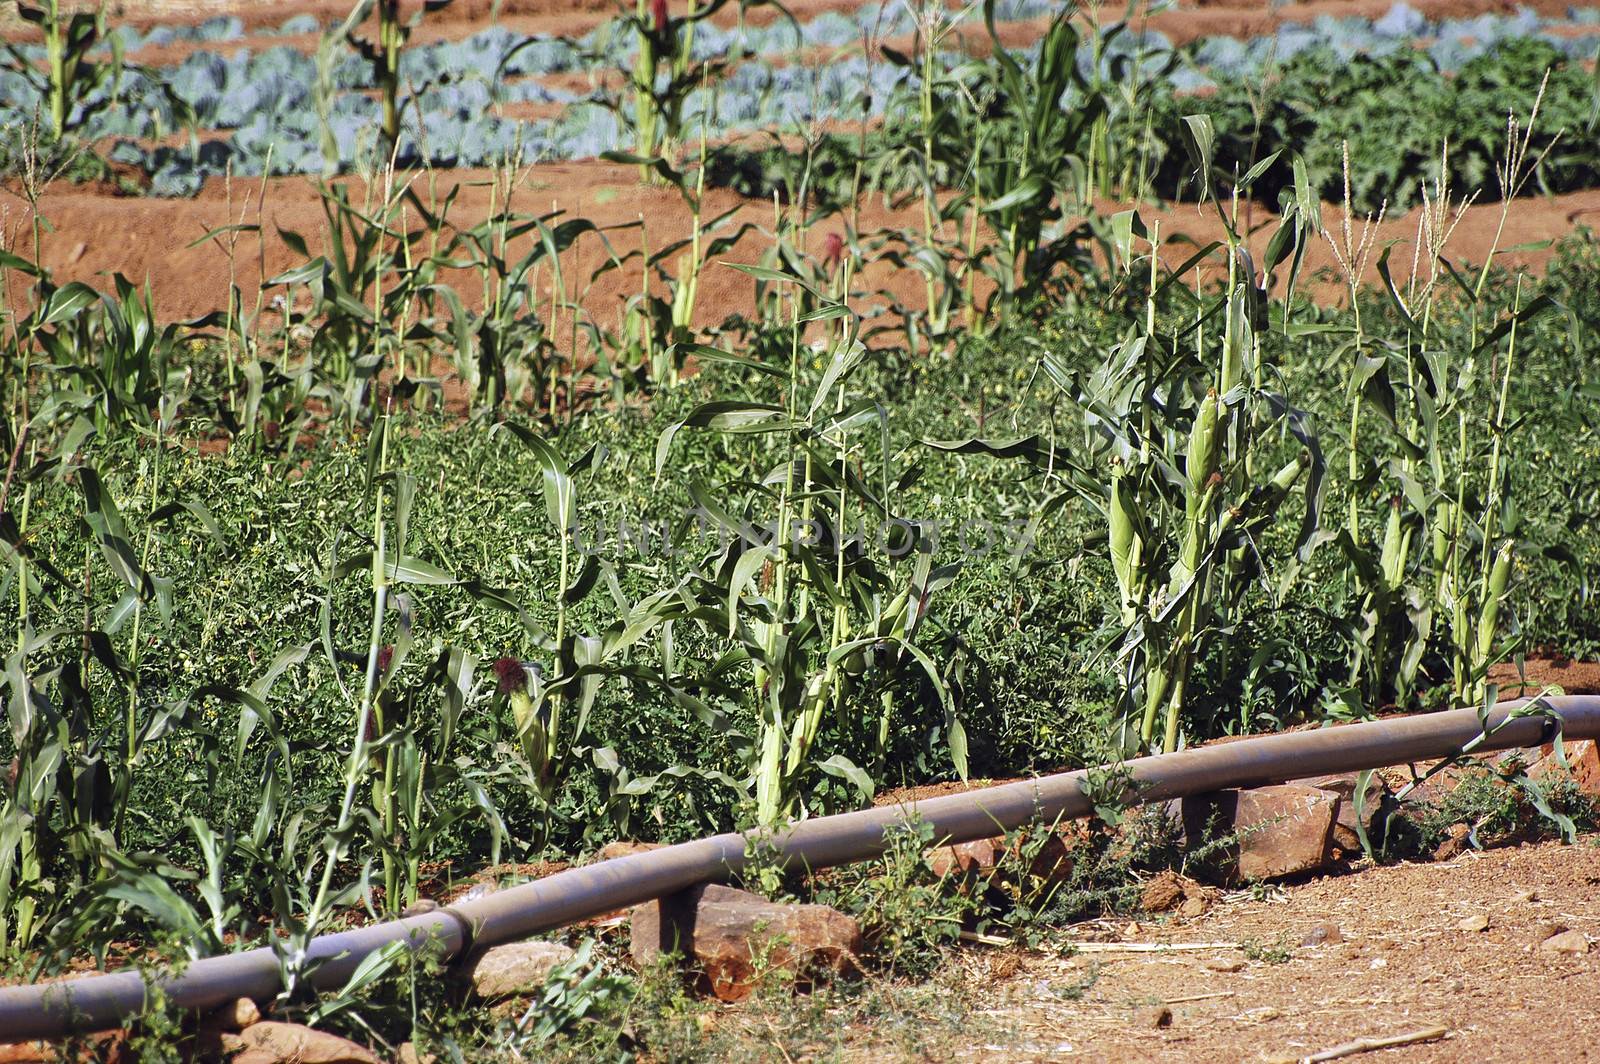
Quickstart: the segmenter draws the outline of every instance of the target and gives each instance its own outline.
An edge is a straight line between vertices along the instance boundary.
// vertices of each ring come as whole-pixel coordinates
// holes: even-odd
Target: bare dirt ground
[[[1514,663],[1506,663],[1493,667],[1490,671],[1489,679],[1500,686],[1500,697],[1505,698],[1532,696],[1549,687],[1558,687],[1566,694],[1589,694],[1600,693],[1600,663],[1571,661],[1563,658],[1527,659],[1520,671]]]
[[[104,288],[114,272],[153,287],[159,314],[172,320],[196,317],[224,305],[231,275],[246,293],[296,262],[275,229],[301,232],[315,248],[325,224],[315,183],[301,176],[260,180],[233,181],[231,209],[223,180],[213,178],[195,201],[117,196],[113,187],[52,185],[39,206],[53,230],[46,236],[43,259],[59,281],[82,280]],[[654,246],[688,235],[690,214],[675,192],[640,187],[631,169],[596,160],[539,165],[527,171],[519,193],[521,210],[561,209],[608,227],[646,220]],[[578,34],[598,25],[621,9],[609,0],[501,0],[459,0],[423,21],[415,40],[465,36],[489,25],[491,17],[519,33]],[[1270,4],[1263,0],[1203,2],[1151,16],[1147,24],[1181,41],[1220,32],[1247,36],[1270,32],[1280,23],[1325,15],[1380,14],[1392,0],[1316,0],[1310,3]],[[1524,198],[1513,205],[1502,246],[1518,246],[1500,261],[1537,270],[1549,257],[1548,243],[1600,218],[1600,189],[1548,199]],[[116,17],[129,22],[198,20],[220,14],[236,14],[250,27],[274,27],[295,13],[343,16],[345,0],[298,0],[278,6],[226,0],[123,0]],[[754,285],[733,271],[713,268],[702,278],[697,325],[717,324],[732,312],[749,310]],[[623,302],[641,289],[637,262],[601,277],[582,299],[587,314],[604,329],[616,326]],[[1448,251],[1456,261],[1479,262],[1487,255],[1500,223],[1500,205],[1481,202],[1467,212]],[[1143,206],[1146,220],[1160,219],[1163,235],[1207,242],[1223,233],[1210,208]],[[444,171],[436,177],[438,198],[457,182],[465,186],[450,221],[468,229],[488,214],[487,171]],[[862,288],[911,306],[921,302],[921,278],[881,264],[862,275]],[[0,247],[27,249],[32,212],[13,188],[0,189]],[[922,212],[914,202],[893,210],[876,200],[864,204],[855,223],[859,235],[916,224]],[[258,201],[266,241],[240,240],[233,264],[217,244],[188,246],[210,228],[255,221]],[[1308,255],[1309,292],[1317,298],[1338,299],[1344,285],[1332,276],[1334,258],[1320,243]],[[1404,271],[1417,228],[1417,213],[1386,219],[1378,236]],[[769,222],[772,206],[720,190],[708,196],[706,216],[739,206],[734,224]],[[1503,0],[1418,0],[1413,4],[1428,16],[1462,16],[1506,9]],[[562,262],[566,276],[589,276],[604,251],[590,238]],[[826,11],[854,11],[860,0],[796,0],[786,6],[802,22]],[[1258,256],[1270,234],[1271,212],[1250,206],[1245,220]],[[312,48],[314,38],[260,37],[220,45],[224,50],[287,44]],[[750,261],[764,249],[766,238],[755,232],[727,254],[734,261]],[[176,61],[197,45],[166,46],[140,60]],[[812,233],[817,248],[845,222],[831,219]],[[636,229],[614,238],[620,254],[638,248]],[[1535,0],[1535,11],[1563,14],[1566,0]],[[1171,265],[1183,260],[1191,248],[1179,242],[1166,255]],[[1035,24],[1020,22],[1005,29],[1021,41]],[[8,26],[0,36],[22,40],[28,33]],[[729,23],[738,16],[734,4],[716,16]],[[750,18],[769,21],[775,14],[758,8]],[[435,178],[425,175],[415,181],[420,192]],[[1126,204],[1104,203],[1101,211],[1113,212]]]
[[[1557,927],[1600,938],[1600,838],[1587,837],[1574,846],[1545,843],[1465,854],[1450,862],[1379,867],[1260,892],[1235,892],[1200,918],[1163,917],[1107,925],[1119,943],[1220,944],[1206,949],[1054,955],[1001,949],[971,957],[966,976],[993,1003],[973,1014],[969,1039],[948,1048],[953,1059],[978,1061],[1255,1061],[1302,1058],[1357,1038],[1394,1036],[1442,1026],[1447,1033],[1436,1041],[1356,1057],[1370,1062],[1590,1060],[1600,1011],[1600,950],[1574,956],[1540,948]]]
[[[48,190],[39,207],[52,226],[44,237],[43,260],[59,281],[80,280],[106,288],[113,272],[152,286],[159,314],[170,319],[192,318],[225,305],[230,278],[228,255],[217,245],[189,246],[209,229],[255,220],[258,199],[266,240],[259,249],[253,236],[241,238],[234,261],[237,282],[245,292],[298,262],[275,230],[298,231],[317,249],[325,224],[315,182],[300,176],[266,181],[234,180],[231,209],[222,180],[211,180],[196,200],[119,197],[100,189],[57,184]],[[688,236],[692,216],[675,190],[641,187],[632,168],[597,160],[539,165],[527,170],[515,208],[541,212],[555,208],[604,226],[624,225],[645,217],[653,247]],[[1513,202],[1502,246],[1501,264],[1538,269],[1551,256],[1550,243],[1600,219],[1600,189],[1547,198],[1526,198]],[[754,285],[733,270],[712,268],[701,279],[698,324],[719,324],[730,312],[750,310]],[[453,225],[468,229],[488,216],[490,173],[483,171],[440,171],[436,192],[440,201],[456,182],[464,186],[450,216]],[[627,268],[602,275],[584,299],[585,312],[607,329],[616,325],[623,301],[641,290],[637,258]],[[1147,222],[1159,219],[1165,239],[1182,235],[1200,243],[1223,236],[1213,209],[1191,205],[1153,206],[1138,206]],[[1500,219],[1500,204],[1488,203],[1471,206],[1454,234],[1449,252],[1456,261],[1482,262],[1493,242]],[[880,263],[863,273],[860,288],[915,305],[922,288],[921,276]],[[1307,289],[1317,298],[1336,299],[1343,290],[1329,246],[1318,241],[1306,255]],[[706,218],[738,206],[727,232],[747,221],[770,227],[773,206],[714,189],[706,195]],[[14,190],[0,190],[0,220],[5,246],[27,251],[32,212]],[[858,234],[921,224],[915,203],[894,210],[875,199],[861,205]],[[1393,244],[1392,260],[1404,275],[1417,229],[1417,212],[1384,220],[1378,244]],[[601,263],[604,250],[590,237],[562,261],[566,276],[587,278]],[[753,261],[767,246],[768,237],[752,232],[725,256],[730,261]],[[1251,219],[1258,260],[1272,229],[1270,212],[1255,206]],[[849,219],[833,219],[813,229],[813,252],[819,254],[829,232],[841,232]],[[639,248],[637,229],[612,236],[618,255]],[[1173,242],[1164,256],[1173,267],[1188,257],[1193,245]],[[353,179],[352,201],[364,202],[360,180]],[[414,186],[428,203],[426,174]],[[1336,224],[1340,208],[1328,207],[1324,218]],[[1107,214],[1128,205],[1108,202],[1099,206]],[[542,277],[546,299],[551,275]]]

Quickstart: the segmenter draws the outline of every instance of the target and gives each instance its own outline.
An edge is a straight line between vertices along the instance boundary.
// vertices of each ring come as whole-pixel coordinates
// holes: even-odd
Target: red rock
[[[240,998],[235,1001],[218,1009],[207,1018],[208,1022],[215,1025],[219,1030],[234,1031],[241,1031],[261,1021],[262,1017],[259,1008],[251,998]]]
[[[1169,870],[1162,870],[1146,882],[1141,892],[1140,907],[1149,912],[1163,912],[1176,908],[1183,903],[1185,893],[1181,878],[1176,872]]]
[[[1185,832],[1190,845],[1219,831],[1237,835],[1237,877],[1248,880],[1277,879],[1315,871],[1326,865],[1340,801],[1336,794],[1303,784],[1284,784],[1237,791],[1225,791],[1184,801]]]
[[[1001,838],[989,838],[933,848],[925,854],[925,859],[935,876],[979,876],[991,873],[998,867],[1005,854],[1005,840]]]
[[[539,940],[526,940],[493,947],[476,953],[464,965],[462,974],[470,981],[473,991],[480,999],[494,1000],[515,995],[529,995],[542,991],[553,970],[573,958],[575,950],[561,943]]]
[[[0,1064],[56,1064],[63,1061],[92,1061],[96,1064],[125,1064],[132,1059],[127,1042],[127,1032],[121,1029],[108,1032],[95,1033],[81,1036],[75,1053],[67,1053],[65,1046],[42,1040],[16,1043],[0,1043]]]
[[[993,874],[1005,865],[1008,854],[1013,858],[1013,869],[1020,861],[1019,854],[1030,854],[1028,875],[1051,882],[1062,882],[1070,879],[1074,865],[1069,848],[1061,833],[1052,831],[1041,840],[1022,837],[1009,844],[1005,837],[996,837],[932,848],[923,857],[935,875],[942,876],[981,878]]]
[[[1307,948],[1342,943],[1344,939],[1340,928],[1332,922],[1322,922],[1312,927],[1304,936],[1299,945]]]
[[[1544,756],[1528,769],[1528,777],[1537,780],[1544,776],[1558,778],[1567,774],[1583,793],[1593,798],[1600,798],[1600,748],[1594,740],[1581,740],[1575,742],[1569,741],[1562,743],[1568,764],[1563,767],[1557,757],[1552,745],[1546,747]]]
[[[1361,852],[1360,835],[1357,829],[1358,816],[1354,798],[1359,779],[1359,772],[1291,781],[1297,784],[1315,787],[1338,795],[1340,802],[1333,833],[1333,843],[1348,854]],[[1368,780],[1359,817],[1361,829],[1367,832],[1370,842],[1383,823],[1381,814],[1393,805],[1387,782],[1378,773],[1372,773]]]
[[[1565,931],[1554,935],[1542,942],[1540,946],[1541,951],[1570,955],[1584,955],[1590,951],[1590,945],[1585,935],[1578,931]]]
[[[1451,826],[1448,830],[1445,838],[1436,849],[1432,858],[1437,861],[1451,860],[1471,847],[1471,828],[1462,822]]]
[[[232,1054],[229,1058],[231,1064],[379,1064],[379,1058],[366,1048],[337,1036],[294,1024],[272,1021],[262,1021],[247,1027],[242,1033],[223,1035],[222,1050]]]
[[[858,971],[857,958],[865,952],[865,943],[857,921],[824,905],[775,904],[748,892],[720,885],[707,885],[634,908],[631,918],[631,953],[637,964],[651,964],[664,954],[679,953],[699,970],[701,987],[723,1001],[738,1001],[749,994],[765,971],[785,971],[803,980],[820,971],[842,974]]]

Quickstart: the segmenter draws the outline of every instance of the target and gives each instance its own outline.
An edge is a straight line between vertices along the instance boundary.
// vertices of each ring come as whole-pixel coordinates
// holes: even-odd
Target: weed
[[[1247,960],[1273,965],[1278,965],[1286,963],[1293,958],[1293,949],[1288,934],[1284,933],[1269,941],[1252,938],[1247,938],[1241,942],[1240,949]]]

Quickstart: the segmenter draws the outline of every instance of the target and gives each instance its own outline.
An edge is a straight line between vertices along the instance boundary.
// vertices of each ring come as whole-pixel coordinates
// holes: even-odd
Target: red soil
[[[45,234],[42,259],[59,281],[78,280],[106,288],[113,272],[152,286],[161,315],[184,320],[223,306],[229,282],[228,256],[214,244],[189,247],[209,229],[255,219],[260,180],[234,180],[231,211],[224,182],[212,179],[195,200],[120,197],[100,188],[56,184],[43,197],[39,208],[53,230]],[[526,171],[513,205],[524,211],[563,210],[606,227],[646,220],[652,248],[688,236],[692,218],[676,191],[640,186],[633,168],[595,161],[538,165]],[[261,216],[266,234],[260,249],[252,235],[240,239],[235,262],[238,282],[247,294],[267,278],[295,264],[294,256],[276,235],[277,229],[299,232],[317,249],[325,227],[319,193],[310,178],[268,179]],[[1502,244],[1518,250],[1500,253],[1500,263],[1537,270],[1551,255],[1549,244],[1600,218],[1600,189],[1545,199],[1527,198],[1513,203]],[[716,324],[731,312],[750,309],[753,287],[748,277],[713,265],[703,277],[697,318],[700,325]],[[615,326],[622,301],[641,290],[638,261],[599,277],[582,300],[586,313],[607,329]],[[1214,211],[1189,205],[1154,207],[1139,207],[1148,223],[1160,219],[1162,237],[1207,241],[1223,235]],[[1492,245],[1501,214],[1498,203],[1472,206],[1458,227],[1449,250],[1454,261],[1481,262]],[[489,172],[449,171],[438,173],[438,197],[458,183],[463,186],[449,220],[468,229],[488,216]],[[878,262],[860,276],[859,291],[887,293],[911,306],[919,302],[921,277]],[[6,248],[29,249],[31,209],[13,190],[0,191],[0,235]],[[874,198],[859,207],[859,233],[921,225],[916,204],[893,208]],[[742,199],[729,190],[712,190],[706,196],[705,217],[738,207],[733,224],[752,222],[770,231],[772,205]],[[1387,219],[1379,229],[1379,246],[1393,243],[1392,261],[1402,277],[1409,267],[1418,214]],[[1332,299],[1343,292],[1328,245],[1318,242],[1309,250],[1306,264],[1312,295]],[[586,238],[562,262],[568,276],[588,278],[604,254],[596,238]],[[769,235],[751,233],[723,257],[726,261],[752,261],[768,247]],[[1270,233],[1271,213],[1254,208],[1252,242],[1258,258]],[[844,231],[847,220],[834,218],[812,229],[812,252],[820,255],[827,233]],[[1174,267],[1193,250],[1187,243],[1168,244],[1163,258]],[[619,255],[638,246],[634,230],[611,234]],[[360,204],[366,193],[359,179],[350,179],[352,200]],[[451,281],[469,294],[477,282],[458,276]],[[1337,208],[1326,208],[1325,219],[1332,226],[1340,219]],[[414,184],[427,202],[427,175]],[[549,295],[549,271],[544,271],[541,296]],[[1105,202],[1100,209],[1110,213],[1123,205]]]

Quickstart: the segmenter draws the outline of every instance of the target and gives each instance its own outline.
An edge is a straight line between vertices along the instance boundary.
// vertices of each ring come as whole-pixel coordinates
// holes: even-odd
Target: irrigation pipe
[[[1470,747],[1477,752],[1536,746],[1554,738],[1558,716],[1565,739],[1600,739],[1600,697],[1556,697],[1500,703],[1481,722],[1477,710],[1460,710],[1258,737],[1123,762],[1129,802],[1161,801],[1219,790],[1447,757]],[[315,938],[309,944],[310,984],[319,989],[341,988],[364,957],[392,942],[405,941],[415,950],[433,946],[450,958],[675,893],[696,884],[725,878],[747,862],[747,838],[739,833],[721,835],[583,866],[436,911]],[[148,976],[128,971],[0,990],[0,1039],[46,1038],[118,1027],[153,1006],[152,980],[170,1008],[204,1011],[244,997],[266,1002],[282,991],[279,960],[270,948],[257,949],[193,962],[180,975]],[[1093,810],[1084,788],[1089,773],[1082,770],[927,800],[802,821],[762,842],[775,860],[791,866],[819,868],[872,858],[885,849],[885,828],[912,816],[932,825],[935,836],[955,843],[986,837],[1039,820],[1081,817]]]

